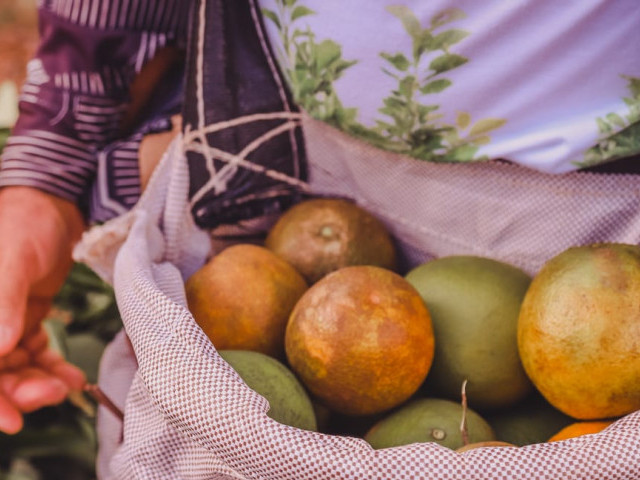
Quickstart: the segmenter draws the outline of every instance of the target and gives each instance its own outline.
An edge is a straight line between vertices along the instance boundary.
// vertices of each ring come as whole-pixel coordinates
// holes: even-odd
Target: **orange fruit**
[[[581,420],[593,420],[620,416],[640,409],[640,247],[634,245],[614,244],[596,244],[568,249],[548,261],[534,278],[524,298],[518,321],[518,349],[526,372],[542,395],[556,408],[574,418]]]
[[[355,415],[368,415],[387,410],[407,400],[423,382],[431,365],[434,349],[433,333],[429,313],[417,291],[400,276],[388,270],[371,266],[351,266],[331,273],[312,286],[297,303],[290,317],[285,336],[286,355],[293,370],[312,393],[329,408],[340,413]]]
[[[311,285],[325,275],[342,267],[354,265],[372,265],[394,270],[396,263],[395,248],[386,227],[375,217],[354,203],[343,199],[329,198],[319,198],[301,202],[285,212],[271,228],[265,241],[265,246],[297,268]]]
[[[219,354],[238,374],[249,388],[263,396],[269,403],[268,416],[280,423],[302,429],[313,431],[317,430],[317,423],[313,405],[304,388],[292,372],[281,362],[271,357],[258,352],[242,350],[220,350]]]
[[[248,244],[239,244],[227,248],[215,256],[188,279],[185,286],[188,306],[196,321],[218,350],[252,350],[278,358],[284,358],[284,334],[288,317],[296,302],[307,289],[307,283],[293,267],[264,247]]]
[[[430,312],[437,344],[433,364],[424,388],[430,395],[457,400],[460,396],[460,386],[467,380],[466,391],[470,405],[481,411],[501,409],[514,405],[526,397],[534,389],[520,362],[517,343],[517,324],[521,303],[531,281],[531,277],[517,267],[492,259],[478,256],[457,255],[438,258],[414,267],[405,277],[419,292]]]
[[[586,421],[573,423],[565,427],[548,439],[549,442],[564,440],[584,435],[598,433],[613,423],[613,420],[608,420],[606,421]]]
[[[545,442],[549,437],[562,428],[576,421],[559,411],[552,406],[536,391],[526,399],[513,406],[492,412],[485,417],[495,432],[497,439],[516,445],[521,446]]]
[[[437,398],[420,398],[409,401],[375,424],[367,433],[364,438],[374,449],[379,449],[418,443],[434,442],[451,449],[457,449],[464,445],[464,439],[460,427],[464,409],[460,403],[449,400]],[[473,443],[495,441],[495,434],[491,427],[484,418],[472,409],[466,409],[468,440]]]

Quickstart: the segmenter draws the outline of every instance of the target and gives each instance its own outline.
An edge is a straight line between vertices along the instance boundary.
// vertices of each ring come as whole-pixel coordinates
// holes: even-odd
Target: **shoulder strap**
[[[198,0],[194,6],[189,42],[186,87],[183,115],[185,145],[190,174],[190,188],[191,210],[199,227],[209,228],[278,211],[293,203],[306,188],[306,168],[299,112],[294,103],[272,53],[265,34],[259,8],[255,0]]]

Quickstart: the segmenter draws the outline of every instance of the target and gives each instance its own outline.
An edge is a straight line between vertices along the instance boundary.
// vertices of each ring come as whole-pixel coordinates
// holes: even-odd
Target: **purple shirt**
[[[39,8],[41,42],[35,57],[28,65],[27,79],[20,95],[20,115],[2,156],[0,186],[19,185],[32,186],[77,203],[91,221],[104,221],[129,209],[138,201],[140,189],[137,148],[145,133],[170,129],[169,116],[179,110],[181,73],[174,74],[163,83],[162,105],[145,110],[145,116],[128,132],[122,133],[121,124],[130,102],[129,88],[135,76],[162,46],[184,46],[190,2],[177,0],[43,0]]]

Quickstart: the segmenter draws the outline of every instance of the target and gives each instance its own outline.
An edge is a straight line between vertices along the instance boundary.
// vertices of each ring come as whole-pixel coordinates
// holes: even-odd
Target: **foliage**
[[[92,334],[104,342],[109,342],[120,329],[122,325],[113,290],[111,286],[103,281],[86,265],[80,263],[76,263],[62,288],[55,299],[55,306],[64,311],[71,312],[73,319],[66,328],[69,335],[88,333]]]
[[[596,118],[600,134],[599,143],[585,152],[584,160],[576,164],[581,167],[587,167],[640,152],[640,78],[623,75],[622,77],[628,81],[628,89],[631,95],[622,99],[629,108],[627,115],[623,116],[616,113],[609,113],[603,118]]]
[[[69,479],[86,480],[95,478],[95,464],[97,444],[94,419],[95,404],[82,395],[75,395],[61,405],[43,409],[25,416],[25,426],[21,432],[12,436],[0,434],[0,480],[38,480]],[[121,322],[112,288],[100,279],[85,265],[76,263],[54,302],[55,306],[45,321],[52,346],[66,356],[68,360],[84,370],[90,383],[96,381],[98,363],[105,345],[121,327]]]
[[[427,101],[453,84],[444,74],[467,63],[467,58],[450,50],[453,46],[468,36],[468,32],[454,28],[444,29],[445,26],[465,16],[464,12],[454,8],[441,11],[432,17],[428,26],[424,28],[410,9],[404,6],[390,6],[386,10],[401,21],[412,42],[411,52],[380,53],[387,65],[382,71],[397,80],[397,87],[385,98],[379,111],[383,116],[372,129],[356,121],[357,108],[345,107],[338,97],[333,84],[357,61],[343,60],[341,45],[330,39],[319,41],[309,26],[303,29],[296,26],[298,20],[316,13],[296,0],[276,0],[276,10],[263,9],[264,14],[278,29],[282,42],[281,58],[295,99],[310,115],[362,138],[381,148],[432,161],[471,161],[480,147],[490,141],[489,132],[503,125],[506,120],[495,118],[482,119],[471,125],[471,115],[460,111],[455,126],[444,123],[434,100]]]
[[[444,26],[466,16],[461,10],[453,8],[442,11],[432,17],[428,26],[424,28],[410,9],[404,6],[391,6],[386,9],[401,21],[412,42],[411,52],[381,53],[388,65],[384,72],[397,81],[397,87],[383,100],[384,106],[378,110],[389,120],[378,120],[376,128],[370,133],[369,138],[382,147],[421,159],[435,161],[471,161],[480,146],[489,142],[488,132],[503,125],[506,120],[494,118],[481,119],[471,126],[471,115],[465,112],[459,112],[455,126],[444,123],[438,105],[429,100],[452,85],[452,81],[442,75],[467,63],[469,59],[450,50],[453,46],[468,36],[468,32],[454,28],[442,30]]]
[[[95,478],[95,460],[97,444],[94,417],[95,405],[82,395],[77,395],[60,405],[43,409],[25,416],[25,426],[19,434],[11,436],[0,434],[0,480],[50,480],[57,479],[86,480]],[[90,383],[96,382],[96,369],[104,347],[121,327],[121,322],[112,288],[97,277],[87,266],[77,263],[73,268],[64,285],[55,299],[55,305],[45,322],[52,346],[65,355],[68,360],[84,370]]]
[[[299,19],[315,13],[314,11],[294,0],[276,0],[277,11],[263,9],[264,16],[272,21],[279,31],[284,51],[280,52],[282,64],[287,66],[285,71],[295,100],[307,112],[314,117],[339,127],[346,127],[352,122],[356,114],[356,109],[345,108],[340,101],[332,84],[356,61],[343,60],[341,46],[329,38],[318,42],[314,33],[308,27],[303,30],[295,27],[294,23]]]

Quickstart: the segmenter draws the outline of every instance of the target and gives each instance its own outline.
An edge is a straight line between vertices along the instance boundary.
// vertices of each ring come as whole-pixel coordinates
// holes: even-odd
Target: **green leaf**
[[[623,78],[627,79],[629,83],[628,87],[632,94],[636,99],[640,100],[640,78],[636,77],[623,75]]]
[[[61,321],[51,318],[47,318],[42,324],[48,336],[50,348],[65,357],[67,356],[67,351],[66,342],[67,334],[65,325]]]
[[[298,0],[283,0],[283,5],[286,7],[290,7],[294,5],[297,1]]]
[[[431,27],[436,28],[459,19],[462,19],[466,17],[466,15],[461,9],[455,8],[450,8],[442,11],[432,17],[431,22]]]
[[[629,111],[628,115],[626,117],[629,124],[632,124],[637,122],[640,121],[640,105],[631,105]]]
[[[317,92],[318,88],[318,83],[315,79],[311,78],[306,78],[298,84],[298,91],[299,99],[303,99],[306,97],[313,96]]]
[[[410,136],[410,143],[414,148],[424,150],[434,150],[440,147],[442,143],[441,136],[441,132],[435,128],[428,127],[426,128],[420,128],[413,131]]]
[[[438,115],[430,115],[440,107],[433,105],[425,105],[417,104],[417,110],[418,114],[420,123],[423,124],[427,123],[428,120],[434,119]]]
[[[0,434],[0,453],[11,452],[15,457],[32,458],[54,457],[80,461],[84,465],[91,467],[95,466],[96,442],[94,430],[86,431],[80,428],[78,424],[71,424],[70,419],[66,421],[40,428],[25,428],[16,435],[8,436]]]
[[[18,457],[19,458],[12,458],[9,467],[9,471],[5,472],[0,468],[0,480],[42,480],[42,475],[35,466],[26,459]]]
[[[419,89],[423,94],[438,93],[442,91],[446,88],[453,84],[449,79],[438,79],[428,83]]]
[[[612,124],[619,127],[624,128],[626,125],[626,123],[622,117],[615,113],[610,113],[606,115],[607,120]]]
[[[298,84],[302,82],[306,79],[307,75],[307,71],[306,69],[301,67],[302,66],[297,66],[292,72],[292,79],[294,83]]]
[[[443,32],[437,35],[433,39],[434,45],[439,49],[446,49],[451,46],[457,43],[468,36],[470,34],[464,30],[456,29],[452,29]]]
[[[349,125],[355,122],[358,110],[357,108],[340,108],[337,112],[339,120],[340,120],[341,124],[345,125]]]
[[[471,117],[469,113],[465,112],[458,112],[456,119],[456,125],[461,129],[465,129],[469,126],[471,121]]]
[[[274,11],[264,8],[262,10],[263,15],[269,19],[275,24],[278,29],[278,30],[282,30],[282,27],[279,19],[277,14]]]
[[[304,16],[315,14],[315,11],[312,10],[305,6],[300,5],[296,7],[295,8],[291,15],[291,21],[294,21]]]
[[[468,61],[467,58],[460,55],[454,54],[445,54],[440,56],[439,56],[432,60],[429,66],[430,69],[436,73],[441,73],[453,69],[462,65]]]
[[[393,107],[404,107],[408,104],[405,100],[395,97],[388,97],[383,100],[383,102],[386,106]]]
[[[492,118],[487,118],[478,121],[472,126],[468,136],[475,136],[484,134],[492,130],[496,129],[500,127],[506,123],[506,119]]]
[[[637,105],[639,103],[636,99],[628,97],[623,97],[623,100],[626,105],[630,107]]]
[[[348,61],[341,59],[340,61],[335,64],[334,65],[334,71],[336,75],[337,76],[334,78],[338,78],[342,73],[345,70],[351,66],[357,63],[357,60],[349,61]]]
[[[394,55],[382,52],[380,56],[391,63],[395,68],[401,71],[405,71],[409,68],[410,64],[409,60],[401,53]]]
[[[449,145],[449,148],[453,148],[454,145],[459,145],[460,143],[460,137],[456,128],[452,127],[451,127],[443,133],[443,138],[446,144]]]
[[[409,75],[401,80],[399,87],[400,92],[406,97],[412,97],[416,84],[416,79],[413,75]]]
[[[318,44],[315,52],[317,65],[318,65],[319,69],[326,68],[328,65],[337,60],[341,58],[341,48],[336,42],[327,39]]]
[[[400,76],[396,74],[385,68],[382,68],[383,73],[390,76],[399,81]]]
[[[611,126],[606,121],[601,118],[596,118],[596,122],[598,126],[599,130],[601,134],[608,134],[612,132],[613,130]]]
[[[470,145],[462,145],[450,151],[447,155],[448,159],[459,162],[467,162],[473,160],[473,158],[478,149],[476,146]]]
[[[474,145],[487,145],[491,140],[489,136],[488,135],[484,135],[473,140]]]
[[[385,122],[381,120],[376,120],[375,122],[378,129],[380,130],[387,131],[393,127],[394,125],[387,122]],[[384,108],[380,109],[381,112],[383,113]]]
[[[385,9],[393,15],[402,21],[404,27],[411,37],[415,39],[419,38],[422,30],[418,18],[414,14],[408,7],[401,5],[397,5],[393,6],[389,6]]]
[[[99,363],[106,344],[91,333],[80,333],[67,336],[66,341],[67,353],[66,357],[69,363],[73,364],[82,370],[87,375],[87,380],[91,383],[97,383]]]
[[[414,39],[413,46],[413,50],[414,58],[417,59],[421,56],[424,51],[431,51],[436,49],[433,36],[429,30],[423,30],[420,34],[418,38]]]

